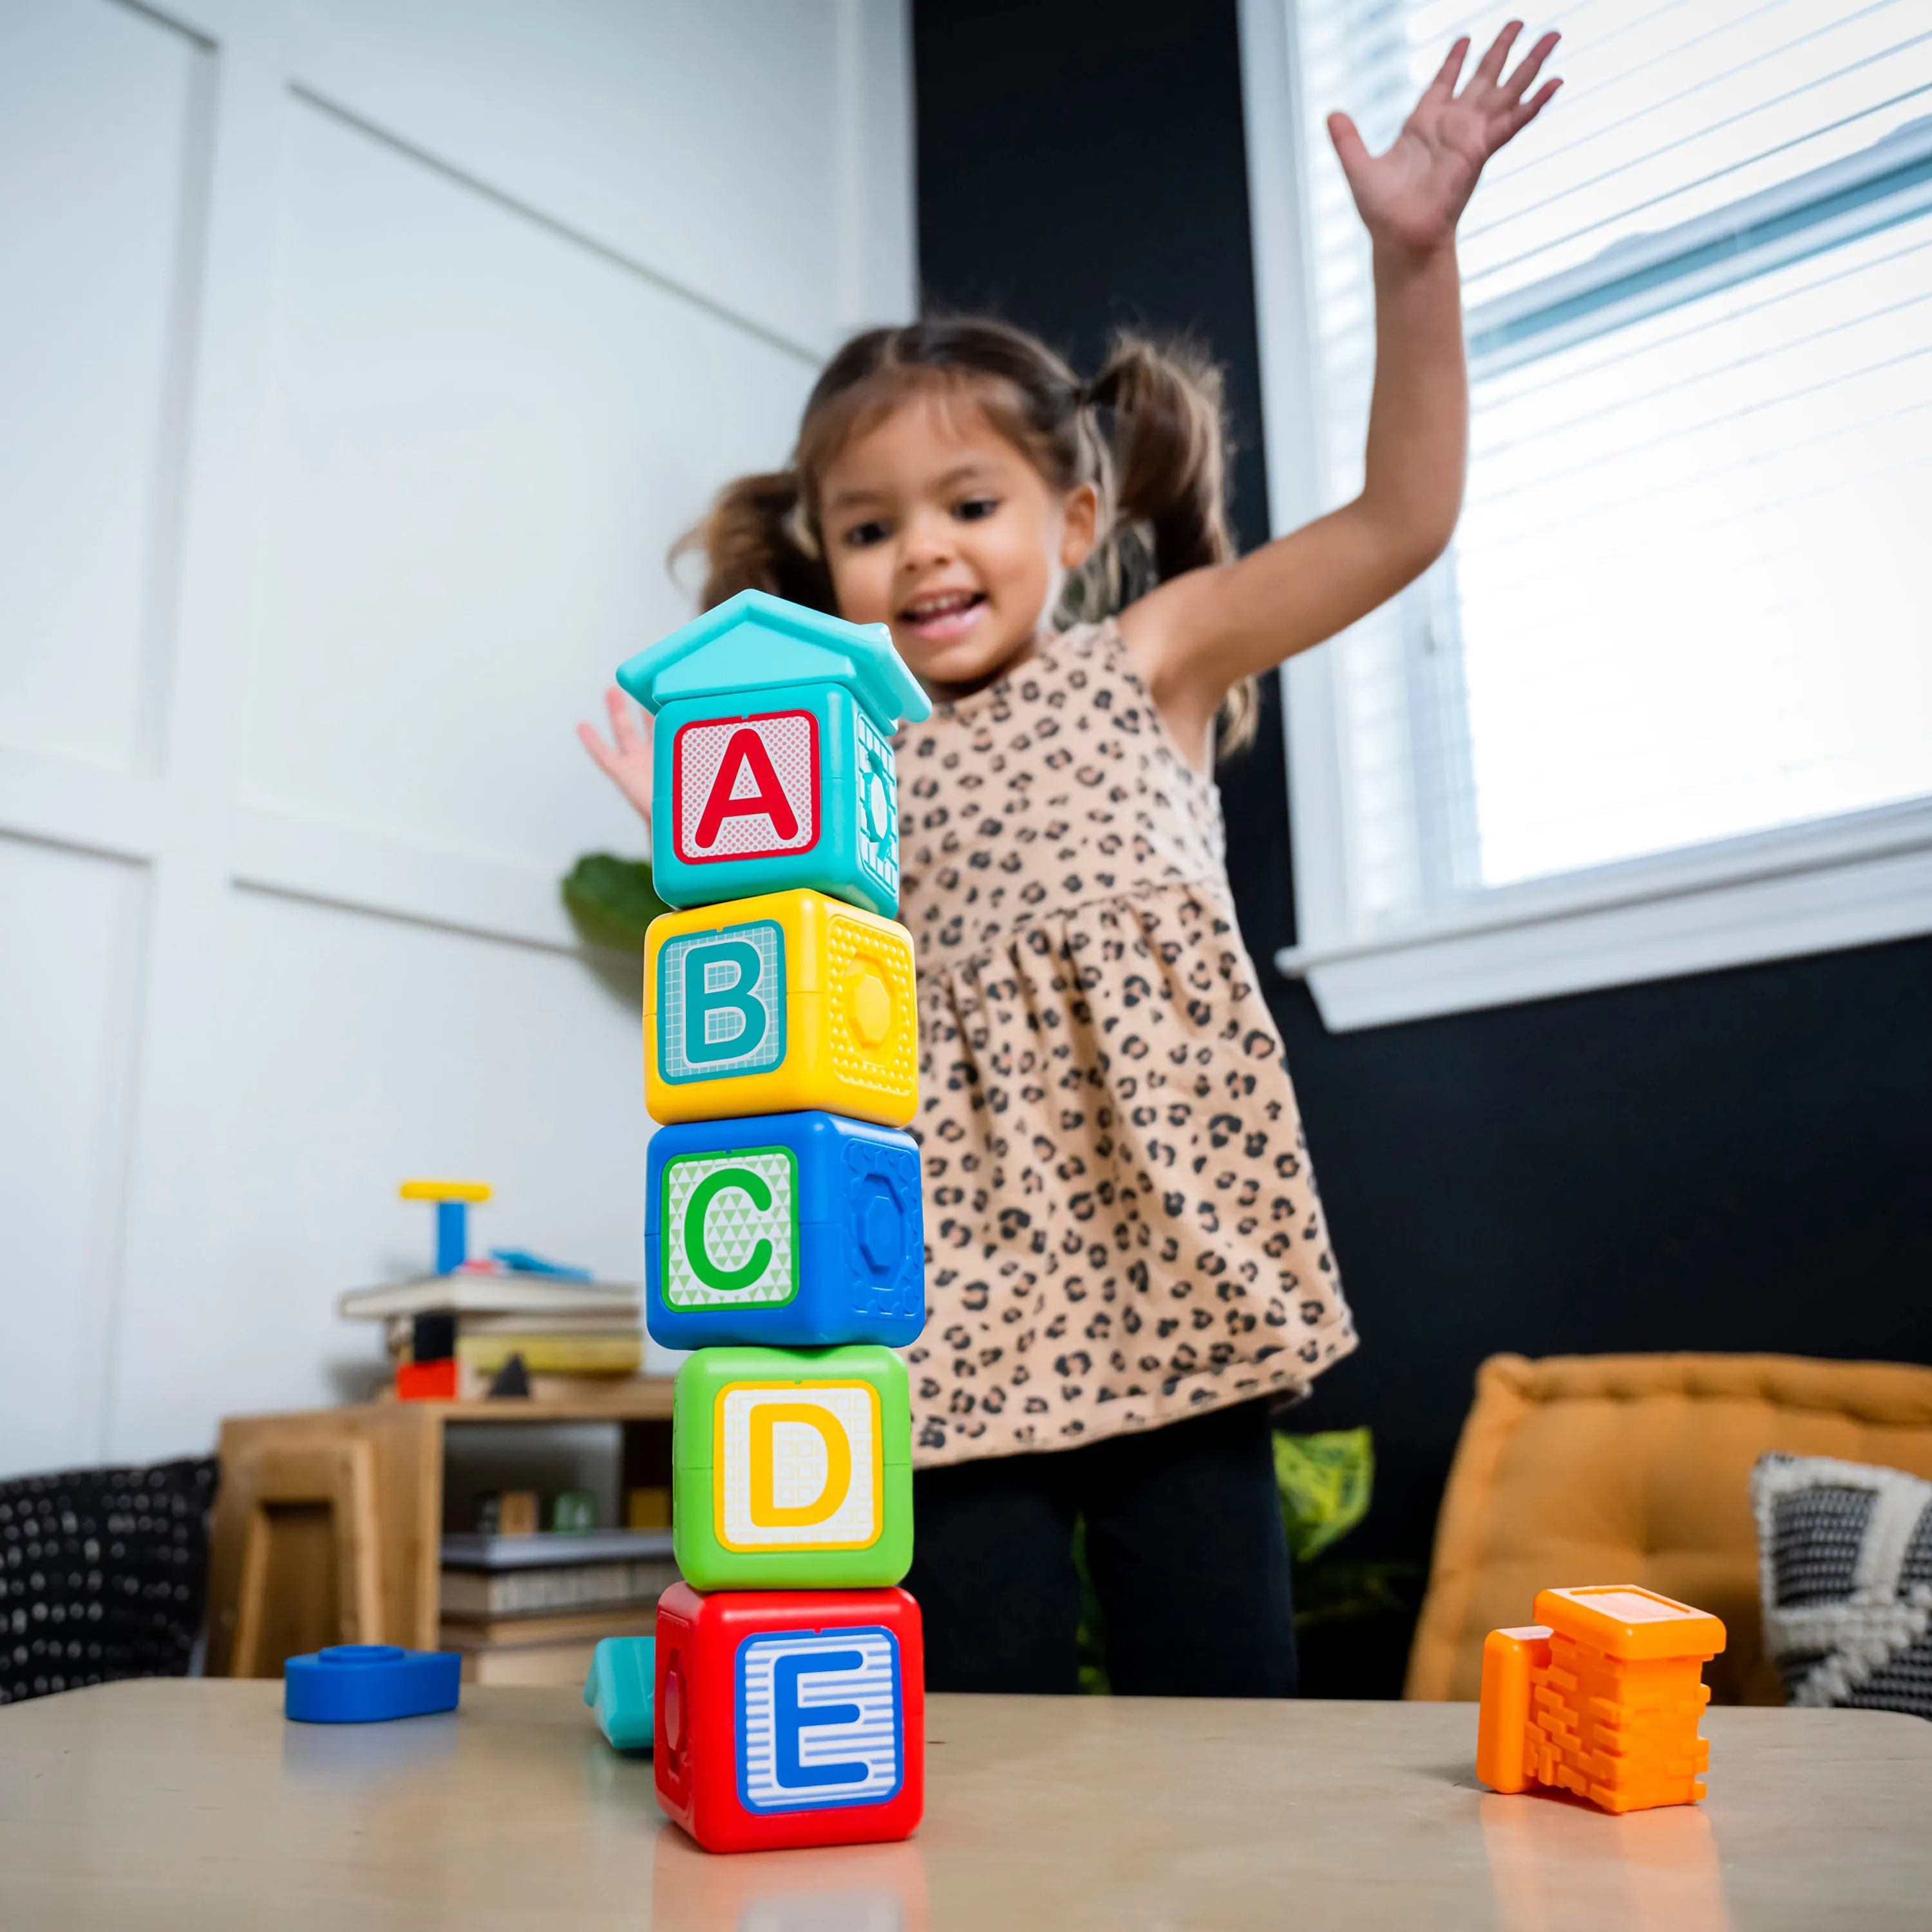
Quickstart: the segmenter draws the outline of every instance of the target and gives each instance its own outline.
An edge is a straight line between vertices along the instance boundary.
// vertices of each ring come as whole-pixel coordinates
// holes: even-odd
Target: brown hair
[[[790,468],[740,478],[722,490],[705,520],[678,543],[673,556],[700,550],[707,566],[700,600],[705,608],[752,586],[830,612],[836,608],[819,536],[817,484],[826,465],[848,442],[920,390],[965,392],[1058,491],[1092,483],[1100,494],[1102,542],[1070,581],[1056,616],[1067,622],[1094,620],[1118,612],[1163,580],[1234,557],[1226,508],[1226,443],[1221,371],[1193,346],[1121,334],[1093,382],[1083,385],[1063,359],[1032,335],[992,319],[952,316],[864,332],[847,342],[823,370],[807,402]],[[1218,749],[1232,752],[1252,740],[1259,707],[1256,680],[1248,677],[1231,691],[1222,709]]]

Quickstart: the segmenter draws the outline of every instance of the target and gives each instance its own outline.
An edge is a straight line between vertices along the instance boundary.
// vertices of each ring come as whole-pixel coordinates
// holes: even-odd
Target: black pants
[[[1070,1694],[1077,1690],[1079,1591],[1070,1549],[1076,1512],[1084,1514],[1088,1561],[1102,1610],[1108,1678],[1117,1694],[1288,1697],[1297,1688],[1288,1557],[1276,1484],[1266,1404],[1255,1401],[1158,1429],[1066,1450],[991,1459],[920,1472],[915,1475],[915,1562],[905,1584],[922,1607],[928,1687],[936,1691]]]

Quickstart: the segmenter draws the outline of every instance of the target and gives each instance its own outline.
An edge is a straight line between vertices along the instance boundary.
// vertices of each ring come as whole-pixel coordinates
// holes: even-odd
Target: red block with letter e
[[[923,1658],[920,1616],[916,1602],[902,1589],[700,1592],[680,1582],[660,1599],[656,1624],[654,1766],[658,1797],[665,1812],[707,1850],[723,1852],[901,1840],[917,1828],[923,1810]]]

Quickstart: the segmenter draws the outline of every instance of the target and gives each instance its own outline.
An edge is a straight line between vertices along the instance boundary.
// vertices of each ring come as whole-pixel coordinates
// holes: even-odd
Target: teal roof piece
[[[652,1748],[654,1734],[655,1640],[652,1637],[604,1639],[596,1642],[583,1694],[584,1703],[591,1707],[598,1726],[614,1749],[648,1751]]]
[[[741,592],[626,662],[616,673],[618,684],[652,714],[670,701],[807,682],[839,681],[848,686],[880,728],[890,734],[902,718],[918,722],[931,716],[931,703],[892,645],[890,628],[882,623],[861,626],[754,589]]]

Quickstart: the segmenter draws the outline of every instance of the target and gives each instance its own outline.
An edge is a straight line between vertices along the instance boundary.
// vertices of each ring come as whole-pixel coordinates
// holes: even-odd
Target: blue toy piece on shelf
[[[487,1183],[452,1180],[418,1178],[405,1180],[398,1191],[401,1199],[434,1202],[436,1207],[436,1250],[435,1272],[440,1275],[452,1274],[464,1268],[468,1262],[468,1210],[470,1205],[489,1201],[493,1190]]]
[[[596,1646],[584,1691],[584,1702],[592,1708],[600,1730],[613,1748],[624,1751],[650,1751],[653,1744],[655,1639],[639,1636],[601,1640]]]
[[[817,1111],[661,1126],[647,1147],[646,1324],[661,1345],[685,1350],[734,1344],[793,1348],[868,1342],[899,1348],[915,1341],[925,1323],[923,1238],[918,1146],[907,1133]]]
[[[285,1715],[290,1719],[312,1723],[368,1723],[421,1715],[455,1709],[459,1699],[461,1660],[458,1653],[415,1652],[388,1645],[350,1645],[327,1648],[312,1654],[290,1657],[285,1664]]]
[[[591,1269],[553,1262],[525,1250],[494,1246],[490,1250],[490,1257],[508,1273],[533,1276],[560,1281],[589,1282],[595,1279]]]
[[[893,733],[899,720],[928,717],[931,704],[893,649],[886,626],[860,626],[748,589],[625,662],[616,680],[657,718],[652,820],[652,885],[668,904],[680,909],[801,887],[817,890],[891,918],[898,903],[898,854]]]

